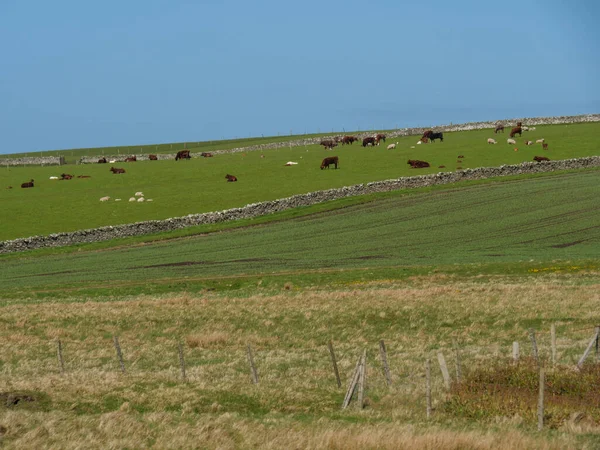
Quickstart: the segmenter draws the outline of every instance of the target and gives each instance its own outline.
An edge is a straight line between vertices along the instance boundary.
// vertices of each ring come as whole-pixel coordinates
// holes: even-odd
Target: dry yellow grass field
[[[529,277],[470,278],[436,275],[399,281],[352,284],[299,289],[290,284],[280,293],[257,288],[237,295],[214,292],[124,298],[80,299],[42,303],[28,299],[4,301],[0,309],[0,394],[22,395],[23,400],[14,406],[7,401],[0,405],[0,445],[4,448],[264,448],[391,449],[598,448],[600,442],[599,418],[587,412],[581,420],[559,422],[541,432],[536,431],[535,405],[512,415],[483,415],[477,421],[453,413],[445,407],[451,394],[445,393],[435,353],[443,349],[453,372],[453,338],[459,341],[464,373],[500,361],[509,361],[513,341],[520,341],[522,356],[531,354],[527,329],[536,328],[541,356],[550,373],[550,325],[556,324],[559,367],[572,368],[584,351],[598,321],[597,309],[600,299],[600,273],[591,272],[574,274],[533,274]],[[366,408],[359,410],[354,403],[344,411],[340,407],[357,358],[367,348]],[[430,421],[425,416],[424,359],[432,358],[434,411]],[[387,388],[380,361],[378,340],[386,341],[393,385]],[[332,338],[344,386],[338,389],[326,344]],[[246,356],[247,343],[254,349],[260,383],[252,385]],[[180,379],[177,343],[183,343],[187,367],[187,383]],[[119,335],[127,372],[120,373],[112,338]],[[58,338],[62,343],[66,373],[61,375],[55,349]]]

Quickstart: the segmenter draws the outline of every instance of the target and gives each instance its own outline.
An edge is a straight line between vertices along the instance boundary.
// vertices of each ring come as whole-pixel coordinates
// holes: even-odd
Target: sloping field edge
[[[600,114],[583,114],[585,115],[526,118],[519,118],[496,121],[474,122],[459,124],[434,126],[425,128],[421,127],[407,128],[386,132],[386,136],[391,139],[396,137],[416,135],[421,136],[425,130],[430,129],[434,131],[451,132],[477,130],[490,128],[494,129],[497,123],[514,124],[520,121],[526,126],[566,124],[600,122]],[[323,136],[309,138],[255,145],[224,150],[211,150],[210,153],[214,154],[233,153],[291,147],[319,144]],[[113,155],[83,156],[79,159],[79,164],[97,163],[99,158],[105,157],[116,162],[121,162],[131,155],[127,154]],[[157,160],[166,160],[175,159],[176,153],[171,154],[156,154]],[[360,138],[373,135],[373,132],[356,132],[351,134]],[[136,155],[137,160],[149,160],[148,155]],[[191,152],[191,157],[201,157],[201,152]]]
[[[302,206],[308,206],[323,202],[354,196],[405,189],[410,189],[454,183],[467,180],[478,180],[499,177],[595,167],[600,167],[600,155],[581,158],[537,163],[532,162],[496,167],[479,168],[410,177],[405,177],[312,192],[275,200],[250,204],[239,208],[233,208],[221,211],[196,214],[162,220],[154,220],[61,233],[10,240],[0,242],[0,254],[11,253],[42,248],[57,247],[104,241],[113,239],[171,231],[192,226],[217,223],[241,219],[248,219]]]

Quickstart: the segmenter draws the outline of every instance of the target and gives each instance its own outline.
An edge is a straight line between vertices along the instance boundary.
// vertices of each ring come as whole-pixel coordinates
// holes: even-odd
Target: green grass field
[[[368,203],[258,226],[107,251],[80,251],[73,253],[42,256],[5,258],[3,262],[3,288],[5,294],[23,295],[28,292],[90,287],[103,293],[128,289],[133,293],[139,292],[138,279],[146,292],[155,283],[157,289],[203,289],[220,277],[239,277],[222,283],[238,285],[248,278],[254,282],[257,276],[282,274],[295,282],[307,277],[312,284],[320,277],[366,278],[372,268],[381,277],[403,277],[415,266],[429,267],[458,265],[501,264],[505,268],[525,264],[528,268],[569,261],[578,268],[587,261],[596,261],[600,251],[600,210],[597,206],[600,193],[600,170],[591,170],[470,186],[404,195],[400,192],[388,194]],[[352,271],[364,269],[365,276]],[[327,269],[336,274],[324,274]]]
[[[595,331],[600,287],[600,168],[520,176],[348,198],[249,220],[199,227],[156,235],[0,256],[0,447],[10,449],[34,448],[97,449],[111,448],[304,449],[362,450],[407,448],[420,450],[591,449],[600,448],[600,366],[593,351],[581,372],[573,369]],[[339,148],[340,170],[319,171],[318,165],[327,152],[318,148],[256,152],[189,161],[128,164],[126,176],[111,175],[105,165],[9,169],[0,176],[3,184],[14,184],[15,189],[1,191],[0,237],[6,238],[214,210],[326,188],[439,170],[410,171],[405,160],[416,157],[455,170],[460,153],[465,168],[527,161],[542,149],[485,144],[491,132],[447,133],[446,142],[409,149],[415,139],[401,141],[398,150]],[[593,138],[599,124],[541,127],[528,139],[546,137],[551,160],[599,154]],[[367,350],[367,379],[364,408],[340,409],[357,357]],[[537,367],[532,361],[528,330],[534,328],[546,379],[545,429],[537,432]],[[455,342],[459,345],[463,379],[446,392],[437,361],[438,350],[444,352],[454,381]],[[425,359],[432,361],[432,417],[425,417]],[[338,389],[326,347],[333,340],[343,386]],[[379,340],[385,340],[392,384],[387,387],[379,354]],[[252,385],[246,352],[247,345],[252,345],[260,383]],[[93,178],[50,182],[47,177],[63,171]],[[127,373],[121,373],[112,338],[119,335]],[[126,199],[139,189],[155,202],[129,205]],[[184,348],[187,381],[181,379],[177,346]],[[521,344],[521,364],[511,364],[510,357],[514,341]],[[550,325],[556,325],[556,362],[552,364]],[[41,180],[33,190],[15,187],[31,177]],[[62,343],[64,374],[57,360],[57,339]],[[226,172],[239,176],[239,183],[225,183]],[[104,194],[125,202],[99,203]],[[300,161],[297,167],[282,167],[287,160]]]
[[[118,164],[128,171],[123,175],[112,175],[106,165],[91,165],[52,167],[20,167],[0,170],[0,186],[13,188],[0,190],[3,219],[0,223],[0,240],[156,219],[164,219],[188,214],[220,210],[317,190],[419,174],[453,171],[458,167],[469,168],[518,163],[532,160],[533,156],[544,152],[539,145],[529,147],[520,144],[518,152],[504,142],[489,146],[485,140],[494,134],[491,130],[466,132],[446,133],[445,142],[412,147],[418,138],[410,137],[398,139],[399,147],[389,152],[384,146],[364,149],[358,145],[339,147],[330,153],[315,145],[304,148],[268,150],[263,153],[254,152],[219,155],[213,158],[184,161],[154,161]],[[550,149],[543,154],[552,159],[562,159],[599,154],[599,150],[594,137],[600,129],[600,124],[588,124],[541,126],[518,141],[545,137]],[[334,154],[340,157],[340,170],[318,170],[322,157]],[[48,178],[64,172],[92,177],[67,181],[53,181]],[[143,191],[147,198],[153,198],[153,203],[132,204],[127,201],[136,191]],[[410,169],[406,163],[407,159],[421,159],[431,162],[430,169]],[[20,189],[20,184],[33,178],[37,186],[32,189]],[[235,174],[240,180],[236,183],[226,183],[225,173]],[[100,203],[99,198],[103,197],[122,198],[121,202]],[[297,166],[283,167],[289,160],[299,162]],[[464,155],[464,160],[457,160],[458,155]]]

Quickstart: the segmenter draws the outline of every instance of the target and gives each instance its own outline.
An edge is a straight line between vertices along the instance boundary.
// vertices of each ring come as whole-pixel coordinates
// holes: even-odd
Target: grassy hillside
[[[3,263],[3,287],[5,294],[22,295],[38,291],[61,292],[72,288],[102,292],[142,291],[181,289],[202,289],[213,284],[236,285],[266,275],[283,274],[299,281],[308,280],[312,283],[331,277],[369,279],[371,270],[378,272],[374,277],[403,277],[417,266],[427,267],[460,265],[501,264],[504,271],[525,262],[527,268],[555,266],[580,268],[600,255],[600,210],[596,207],[600,194],[600,171],[596,170],[443,190],[406,196],[397,193],[373,202],[276,223],[201,236],[109,251],[96,251],[33,257],[7,258]],[[217,281],[222,277],[242,277],[236,281]],[[360,269],[365,273],[343,273]]]
[[[446,133],[446,142],[415,146],[416,137],[401,138],[397,149],[388,151],[384,146],[366,149],[356,145],[335,148],[332,152],[315,145],[302,148],[269,150],[264,152],[254,152],[219,155],[213,158],[184,161],[153,161],[119,164],[128,171],[123,175],[112,175],[106,165],[47,167],[20,167],[0,170],[0,187],[13,186],[13,189],[0,189],[3,219],[0,223],[0,239],[6,239],[146,220],[166,218],[242,206],[249,203],[274,199],[316,190],[405,176],[455,170],[459,167],[468,168],[516,163],[532,160],[534,155],[543,154],[554,160],[600,154],[595,138],[600,130],[600,123],[539,127],[518,141],[545,137],[550,149],[544,152],[539,145],[529,147],[519,144],[518,151],[504,142],[489,146],[485,141],[493,134],[490,130]],[[322,157],[334,154],[340,157],[340,170],[318,170]],[[49,177],[63,172],[92,177],[67,181],[50,181]],[[433,167],[426,169],[410,169],[406,162],[409,158],[427,160]],[[153,203],[133,204],[126,201],[137,191],[143,191]],[[20,184],[33,178],[37,182],[34,189],[20,189]],[[121,198],[122,202],[99,203],[99,197]],[[239,178],[238,183],[227,183],[224,177],[227,172]],[[289,160],[299,162],[297,166],[283,167]]]

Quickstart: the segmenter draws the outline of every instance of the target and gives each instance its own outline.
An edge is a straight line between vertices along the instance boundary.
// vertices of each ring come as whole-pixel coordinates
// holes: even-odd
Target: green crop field
[[[327,151],[316,145],[303,147],[218,155],[213,158],[194,159],[189,161],[153,161],[117,164],[128,171],[122,175],[112,175],[107,165],[75,165],[59,167],[18,167],[0,170],[0,186],[13,188],[0,190],[2,217],[0,224],[0,240],[140,221],[165,218],[225,209],[317,190],[405,176],[455,170],[459,167],[468,168],[518,163],[531,160],[536,154],[543,154],[551,159],[562,159],[600,154],[595,138],[600,128],[600,123],[586,124],[541,126],[519,139],[518,152],[505,142],[506,135],[495,136],[501,142],[497,145],[487,145],[487,138],[494,135],[491,130],[445,133],[445,142],[416,146],[417,137],[398,138],[398,149],[387,151],[384,146],[366,149],[356,144]],[[340,158],[340,170],[318,170],[322,157],[335,154]],[[63,172],[78,175],[88,175],[92,178],[57,181],[49,180],[49,176],[58,176]],[[429,161],[432,167],[427,169],[410,169],[406,162],[409,158]],[[534,140],[545,137],[550,149],[544,152],[539,144],[528,147],[521,143],[526,139]],[[132,204],[127,201],[138,190],[154,202]],[[20,184],[31,179],[36,180],[34,189],[20,189]],[[224,175],[228,173],[237,175],[239,182],[227,183]],[[111,202],[100,203],[99,198],[110,195]],[[287,161],[299,162],[297,166],[283,167]]]
[[[207,287],[205,279],[223,277],[255,277],[262,274],[299,273],[313,269],[341,271],[347,269],[365,268],[403,275],[403,268],[412,266],[461,265],[494,263],[519,264],[525,262],[532,267],[552,261],[576,261],[575,266],[587,260],[596,260],[600,252],[600,209],[597,204],[600,193],[600,169],[447,189],[410,195],[395,193],[368,203],[264,225],[134,247],[126,247],[108,251],[95,251],[21,258],[7,258],[3,263],[3,287],[5,294],[14,290],[19,295],[40,290],[95,287],[100,291],[129,289],[129,282],[134,284],[132,292],[138,292],[135,281],[140,279],[146,291],[154,282],[170,290],[177,279],[183,283],[179,289]],[[103,287],[103,280],[112,280]]]

